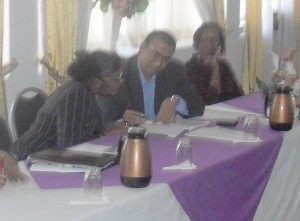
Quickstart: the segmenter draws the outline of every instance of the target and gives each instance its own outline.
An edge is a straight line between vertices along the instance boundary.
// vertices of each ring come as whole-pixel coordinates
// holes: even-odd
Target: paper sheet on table
[[[81,166],[75,167],[72,165],[53,164],[39,163],[35,163],[31,165],[30,170],[30,171],[47,172],[59,172],[63,173],[80,172],[85,172],[86,166]]]
[[[70,150],[86,152],[95,153],[99,153],[97,154],[109,152],[115,152],[116,154],[116,148],[114,148],[111,146],[102,145],[98,144],[88,143],[90,142],[84,142],[86,143],[79,144],[74,146],[68,149],[70,149]]]
[[[75,165],[65,164],[55,163],[51,163],[39,162],[41,163],[36,162],[31,165],[30,170],[31,171],[52,172],[85,172],[85,170],[86,166],[82,165]],[[70,149],[70,150],[87,152],[96,153],[105,153],[110,152],[114,153],[114,150],[112,146],[108,146],[104,145],[94,144],[87,142],[85,143],[79,144],[68,149]]]
[[[240,142],[259,142],[262,140],[259,138],[249,138],[245,139],[244,136],[243,131],[235,130],[227,128],[221,127],[215,126],[217,127],[205,128],[200,128],[186,133],[187,136],[201,137],[213,139],[217,139],[222,140],[231,141],[235,143]]]
[[[225,120],[232,119],[236,119],[242,116],[242,115],[251,114],[261,116],[261,114],[258,114],[254,112],[246,110],[240,108],[225,104],[221,103],[219,103],[215,105],[210,105],[205,107],[205,111],[203,115],[204,116],[200,116],[193,118],[196,120],[220,120],[227,119]]]
[[[200,127],[206,126],[209,122],[207,121],[195,121],[184,119],[180,119],[180,123],[175,123],[165,124],[157,123],[155,124],[151,122],[153,121],[147,121],[140,126],[146,127],[147,133],[152,134],[156,134],[165,135],[170,137],[174,137],[178,136],[181,132],[186,131],[187,131]]]

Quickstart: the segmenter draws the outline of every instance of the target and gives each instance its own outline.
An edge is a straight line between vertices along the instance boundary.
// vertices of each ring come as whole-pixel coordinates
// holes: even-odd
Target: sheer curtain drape
[[[5,88],[5,84],[4,80],[2,76],[0,76],[0,113],[5,119],[7,115],[6,104],[6,97]],[[0,44],[0,67],[2,67],[2,54],[3,36],[3,0],[1,0],[0,3]]]
[[[53,0],[49,1],[46,1],[46,53],[45,58],[51,67],[57,70],[62,75],[66,75],[66,69],[73,59],[74,53],[76,49],[76,45],[77,21],[77,1],[71,0]],[[59,84],[58,82],[48,75],[46,77],[46,92],[49,94],[53,92]]]

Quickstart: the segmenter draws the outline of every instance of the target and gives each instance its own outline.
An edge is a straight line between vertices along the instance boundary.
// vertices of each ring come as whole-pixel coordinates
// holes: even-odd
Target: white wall
[[[244,39],[240,39],[239,37],[240,33],[239,22],[240,24],[240,0],[228,0],[227,3],[227,28],[229,32],[226,36],[226,56],[227,58],[230,62],[238,80],[239,80],[240,83],[242,80],[243,68],[244,46]]]
[[[10,56],[16,58],[19,64],[15,70],[8,75],[5,80],[8,109],[9,112],[14,98],[19,91],[24,88],[33,86],[40,88],[44,90],[44,78],[39,72],[40,65],[38,59],[38,2],[41,0],[9,0],[10,4],[10,14],[9,18],[10,22]]]

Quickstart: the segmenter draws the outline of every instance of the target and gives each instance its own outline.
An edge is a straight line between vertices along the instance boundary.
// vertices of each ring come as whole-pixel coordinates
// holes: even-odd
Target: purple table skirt
[[[194,171],[174,172],[176,171],[162,171],[163,167],[172,165],[176,163],[175,154],[177,139],[173,139],[154,135],[149,137],[149,144],[152,155],[152,171],[153,173],[151,183],[168,183],[177,199],[192,221],[204,220],[252,220],[261,197],[269,178],[283,139],[282,133],[271,130],[267,125],[260,124],[258,130],[259,135],[263,141],[259,143],[235,143],[198,138],[192,138],[194,164],[199,168]],[[41,188],[73,188],[82,187],[83,183],[83,173],[59,173],[31,172],[34,178]],[[107,170],[103,171],[103,182],[105,186],[121,185],[118,165]],[[116,145],[121,134],[112,134],[110,135],[90,142],[106,145]]]

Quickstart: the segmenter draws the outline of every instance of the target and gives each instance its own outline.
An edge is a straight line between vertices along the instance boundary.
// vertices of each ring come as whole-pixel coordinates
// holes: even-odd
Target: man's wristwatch
[[[175,102],[176,105],[180,103],[180,99],[179,95],[174,94],[173,96],[172,94],[171,101],[171,102]]]

